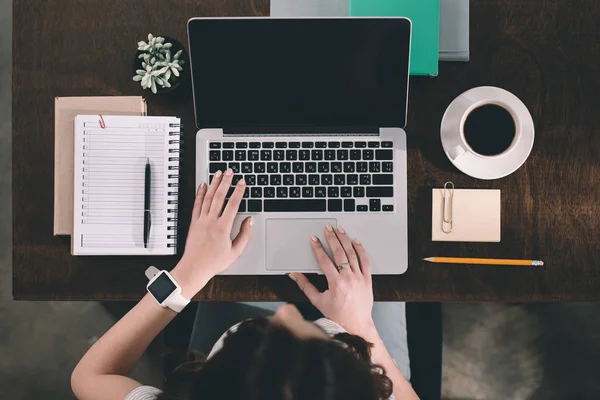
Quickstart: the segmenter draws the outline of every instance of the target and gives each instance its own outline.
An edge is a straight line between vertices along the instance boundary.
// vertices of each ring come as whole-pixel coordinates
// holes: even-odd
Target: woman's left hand
[[[199,186],[193,209],[191,222],[184,253],[180,262],[171,273],[182,287],[182,293],[184,297],[191,298],[206,285],[212,277],[228,268],[243,252],[252,234],[252,217],[248,217],[242,222],[239,233],[232,241],[231,236],[232,226],[246,187],[244,179],[238,182],[232,195],[224,208],[226,196],[232,182],[233,176],[233,170],[229,169],[223,173],[217,172],[214,176],[210,187],[203,183]]]

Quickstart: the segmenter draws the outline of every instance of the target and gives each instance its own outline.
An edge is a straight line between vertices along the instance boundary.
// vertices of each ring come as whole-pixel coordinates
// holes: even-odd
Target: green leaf
[[[151,89],[154,94],[158,93],[157,92],[157,89],[155,80],[151,80]]]
[[[161,86],[165,86],[164,85],[163,81],[164,82],[160,77],[156,77],[155,79],[157,84]]]
[[[153,36],[150,32],[148,35],[148,39],[149,41],[153,39]]]
[[[146,75],[142,78],[141,82],[142,86],[146,86],[148,82],[150,79],[150,75]]]
[[[167,69],[164,76],[164,79],[168,81],[171,77],[171,72],[170,68],[167,67]]]
[[[138,75],[137,75],[133,77],[133,81],[140,81],[142,80],[142,76]]]
[[[178,59],[181,55],[183,50],[179,50],[175,55],[175,58]]]
[[[171,70],[174,75],[178,77],[179,77],[180,74],[179,73],[178,69],[174,67],[171,67]]]
[[[137,74],[144,75],[146,71],[144,70],[146,69],[137,69],[136,72]]]
[[[168,49],[172,47],[172,43],[165,43],[163,46],[163,48]]]

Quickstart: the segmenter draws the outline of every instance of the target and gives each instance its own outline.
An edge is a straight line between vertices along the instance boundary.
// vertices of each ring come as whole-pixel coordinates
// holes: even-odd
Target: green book
[[[434,76],[438,74],[439,27],[440,0],[350,0],[350,16],[403,16],[409,18],[412,22],[412,37],[410,61],[410,75],[425,75]]]

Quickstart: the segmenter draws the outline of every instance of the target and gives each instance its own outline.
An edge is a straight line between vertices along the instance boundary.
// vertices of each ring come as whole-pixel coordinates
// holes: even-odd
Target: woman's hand
[[[303,274],[295,272],[289,275],[297,284],[314,306],[327,318],[337,323],[350,333],[358,335],[370,341],[374,339],[377,335],[372,318],[373,296],[370,264],[365,249],[357,239],[351,241],[342,227],[338,226],[335,232],[331,226],[327,225],[325,229],[325,236],[333,255],[333,262],[326,253],[319,239],[313,235],[311,239],[312,249],[328,282],[328,290],[322,293],[318,291],[315,287]],[[337,270],[336,266],[346,263],[350,264],[348,268]]]
[[[232,170],[228,169],[224,174],[219,171],[215,174],[209,188],[204,182],[199,186],[193,209],[191,222],[183,257],[172,273],[175,278],[182,287],[183,297],[190,298],[203,288],[212,277],[228,268],[243,252],[252,234],[252,217],[248,217],[242,222],[239,234],[232,241],[231,237],[232,225],[247,185],[243,179],[238,182],[227,204],[224,209],[225,198],[232,182],[233,176]]]

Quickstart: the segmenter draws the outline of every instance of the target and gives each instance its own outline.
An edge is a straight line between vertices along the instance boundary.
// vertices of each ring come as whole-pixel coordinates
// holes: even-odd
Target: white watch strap
[[[148,280],[151,280],[154,276],[160,272],[160,270],[153,266],[151,266],[146,269],[145,274]]]
[[[178,313],[182,311],[190,302],[191,301],[183,297],[179,292],[175,292],[167,301],[166,306],[174,311]]]
[[[176,281],[177,287],[175,292],[167,299],[166,303],[160,304],[164,307],[167,307],[176,312],[179,313],[190,303],[190,300],[185,298],[181,294],[181,289]],[[161,272],[160,270],[153,266],[151,266],[146,269],[145,274],[148,280],[152,280],[157,274]],[[173,281],[175,281],[173,277],[165,271]]]

